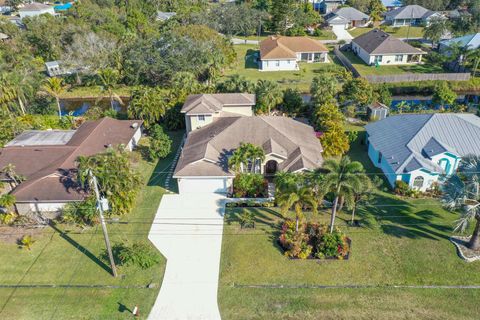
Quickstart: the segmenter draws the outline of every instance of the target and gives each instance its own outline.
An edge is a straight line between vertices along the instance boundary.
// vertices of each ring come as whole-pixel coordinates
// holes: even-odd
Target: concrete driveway
[[[207,193],[192,193],[177,195],[165,195],[162,199],[148,237],[168,260],[162,285],[156,301],[148,319],[152,320],[189,319],[220,319],[220,315],[217,300],[217,295],[223,226],[223,219],[225,204],[225,196]]]

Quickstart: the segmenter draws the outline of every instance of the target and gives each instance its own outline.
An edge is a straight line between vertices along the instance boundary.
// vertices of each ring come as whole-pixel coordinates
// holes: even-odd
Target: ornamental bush
[[[125,265],[127,266],[132,265],[140,267],[142,269],[147,269],[160,262],[160,257],[158,253],[149,245],[145,243],[141,242],[136,242],[131,245],[119,244],[113,245],[112,250],[116,264],[119,266]],[[104,252],[101,257],[106,261],[108,261],[108,253]]]
[[[291,219],[287,219],[283,224],[280,236],[278,241],[281,247],[285,250],[284,253],[286,257],[301,259],[313,258],[320,259],[326,258],[343,259],[347,257],[350,251],[349,240],[340,230],[335,229],[333,233],[329,233],[326,225],[314,223],[300,224],[298,232],[295,232],[295,221]]]
[[[233,182],[233,190],[234,197],[239,198],[247,198],[266,197],[267,193],[268,183],[261,174],[243,173],[236,176]]]

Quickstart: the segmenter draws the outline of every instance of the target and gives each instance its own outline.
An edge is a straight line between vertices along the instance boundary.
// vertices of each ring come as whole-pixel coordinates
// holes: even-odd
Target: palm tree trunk
[[[298,233],[299,223],[299,217],[300,216],[296,215],[296,225],[295,229],[296,233]]]
[[[111,110],[114,110],[114,103],[113,94],[110,94],[110,100]]]
[[[60,118],[62,117],[61,111],[61,107],[59,97],[55,97],[58,110],[59,119]]]
[[[22,114],[23,115],[25,115],[25,109],[22,99],[21,100],[20,96],[17,97],[18,101]]]
[[[345,197],[344,196],[340,196],[342,197],[339,197],[339,200],[338,209],[336,210],[341,211],[343,209],[345,201]]]
[[[355,203],[352,210],[352,217],[351,222],[353,226],[355,218],[356,205]]]
[[[333,233],[335,221],[335,219],[337,208],[339,198],[340,197],[336,196],[332,207],[332,210],[330,224],[330,233]]]
[[[480,217],[478,217],[475,229],[472,235],[468,244],[468,247],[473,250],[479,250],[480,248]]]

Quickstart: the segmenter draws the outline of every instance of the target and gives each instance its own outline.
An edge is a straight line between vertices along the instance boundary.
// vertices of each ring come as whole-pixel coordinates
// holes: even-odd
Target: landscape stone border
[[[470,237],[470,236],[465,237],[457,236],[452,236],[451,238],[450,236],[450,241],[454,244],[457,249],[458,255],[463,259],[468,262],[472,262],[478,260],[480,260],[480,251],[477,252],[467,248],[465,244],[469,241]]]

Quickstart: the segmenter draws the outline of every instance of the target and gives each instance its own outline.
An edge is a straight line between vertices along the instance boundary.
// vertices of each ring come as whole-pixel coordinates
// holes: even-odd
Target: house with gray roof
[[[412,188],[422,191],[430,189],[434,183],[441,183],[443,177],[454,173],[457,169],[462,158],[471,154],[480,155],[480,118],[473,114],[435,113],[437,114],[406,114],[391,116],[379,121],[366,125],[367,135],[368,155],[374,165],[382,170],[393,188],[397,180],[404,181]]]
[[[347,29],[354,27],[364,27],[370,22],[370,17],[364,13],[352,7],[342,7],[332,12],[327,19],[327,23],[334,29],[338,28]]]
[[[421,63],[422,57],[426,52],[414,47],[403,41],[379,29],[374,29],[371,31],[361,35],[352,40],[351,45],[352,51],[364,61],[367,65],[389,65],[412,64]]]
[[[475,34],[470,34],[459,37],[453,38],[448,40],[444,40],[440,41],[439,49],[441,53],[448,52],[452,46],[456,45],[460,48],[462,48],[466,50],[475,50],[480,48],[480,33],[473,33]]]
[[[347,0],[321,0],[319,7],[321,13],[324,14],[328,14],[335,10],[341,6],[345,5],[346,1]]]
[[[204,108],[220,110],[218,115],[212,118],[210,122],[194,130],[189,131],[173,176],[178,180],[179,193],[199,192],[230,193],[235,173],[228,165],[228,159],[242,143],[251,143],[262,148],[266,156],[264,161],[253,164],[255,172],[268,176],[273,175],[278,171],[299,172],[319,168],[323,163],[322,153],[323,149],[312,127],[288,117],[272,116],[254,116],[250,105],[250,115],[225,110],[228,106],[221,108],[213,107],[210,100],[212,95],[197,95],[189,97],[184,107],[184,112],[193,116],[198,108],[200,113],[205,113]],[[237,101],[245,99],[241,94],[232,94],[223,100],[229,99]],[[247,96],[250,102],[254,97]],[[248,107],[240,105],[239,109]]]
[[[403,7],[402,7],[389,11],[385,14],[385,21],[389,24],[396,27],[405,26],[417,26],[428,25],[432,19],[438,18],[442,18],[443,16],[441,13],[430,10],[418,5],[408,5]]]

